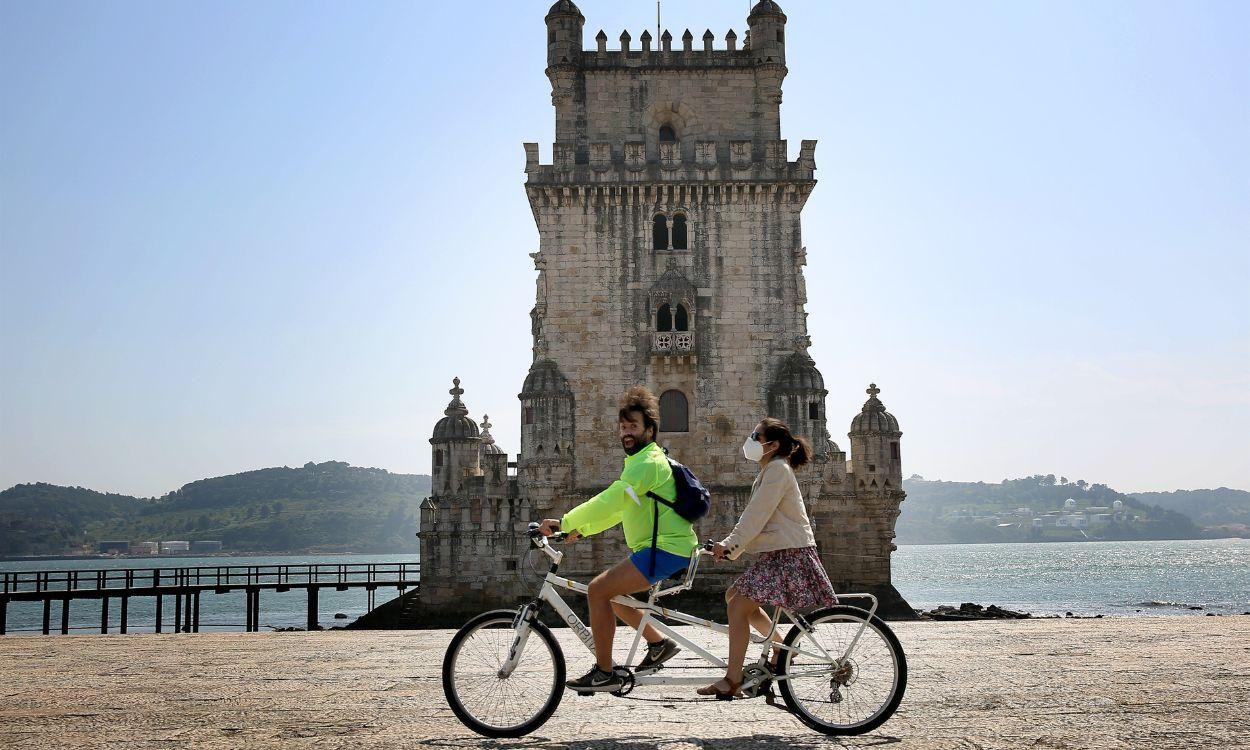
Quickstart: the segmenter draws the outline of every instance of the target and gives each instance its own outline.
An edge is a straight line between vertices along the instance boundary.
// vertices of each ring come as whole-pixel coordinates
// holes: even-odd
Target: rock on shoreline
[[[1018,619],[1032,619],[1032,614],[1003,609],[994,604],[987,607],[974,603],[964,602],[958,608],[948,605],[943,605],[928,611],[916,610],[918,618],[922,620],[952,621],[973,620]]]

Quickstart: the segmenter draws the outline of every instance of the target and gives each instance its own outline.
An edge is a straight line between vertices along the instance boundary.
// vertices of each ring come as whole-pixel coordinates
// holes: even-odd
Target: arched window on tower
[[[680,304],[677,306],[673,331],[689,331],[688,314],[684,305]]]
[[[657,310],[656,321],[656,330],[660,332],[668,332],[673,330],[671,310],[669,304],[664,304]]]
[[[678,250],[686,250],[688,245],[687,236],[687,226],[685,214],[679,214],[674,215],[672,233],[672,248]]]
[[[809,402],[808,417],[811,420],[819,420],[819,402]]]
[[[667,217],[662,214],[656,214],[653,220],[653,242],[655,250],[667,250],[669,247],[669,234],[667,222]]]
[[[674,128],[670,125],[661,125],[659,129],[659,142],[666,143],[676,142],[677,140],[676,134]]]
[[[434,452],[434,468],[441,468],[443,464],[443,453],[441,449],[436,449]]]
[[[688,403],[685,394],[678,390],[667,390],[660,397],[660,429],[664,432],[688,432]]]

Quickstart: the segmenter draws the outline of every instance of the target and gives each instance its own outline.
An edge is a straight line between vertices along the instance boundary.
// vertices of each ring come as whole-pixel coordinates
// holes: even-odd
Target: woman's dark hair
[[[761,442],[778,442],[778,449],[774,457],[782,457],[786,459],[792,468],[797,469],[809,462],[812,454],[811,444],[803,437],[793,435],[787,424],[780,420],[772,417],[767,417],[761,420]]]
[[[654,434],[658,437],[660,422],[660,412],[659,403],[655,395],[643,386],[634,386],[627,390],[620,398],[618,416],[622,420],[628,419],[630,412],[638,412],[642,414],[644,427],[651,427]]]

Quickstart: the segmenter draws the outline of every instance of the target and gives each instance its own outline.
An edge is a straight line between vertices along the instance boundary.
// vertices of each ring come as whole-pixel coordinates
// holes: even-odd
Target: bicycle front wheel
[[[785,636],[784,643],[798,651],[784,651],[779,689],[787,705],[804,724],[822,733],[832,735],[857,735],[876,729],[895,712],[904,695],[907,673],[905,655],[895,635],[881,619],[859,608],[840,605],[819,610],[806,618],[812,630],[808,633],[796,626]]]
[[[561,648],[548,628],[536,620],[523,624],[521,628],[529,628],[516,668],[508,675],[502,676],[501,671],[522,631],[513,627],[516,610],[496,610],[481,614],[467,622],[455,635],[449,645],[443,662],[442,679],[445,696],[453,712],[471,730],[488,737],[518,737],[532,732],[548,720],[560,702],[564,692],[565,662]]]

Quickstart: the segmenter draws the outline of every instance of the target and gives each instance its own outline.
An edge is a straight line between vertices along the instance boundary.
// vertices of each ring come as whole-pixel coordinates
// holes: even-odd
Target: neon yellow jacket
[[[583,536],[589,536],[622,524],[626,542],[632,552],[650,548],[651,543],[655,501],[646,495],[649,490],[669,500],[676,496],[676,488],[668,461],[663,449],[653,442],[635,454],[625,458],[621,478],[597,495],[567,512],[561,520],[561,529],[566,532],[576,531]],[[698,544],[698,538],[691,523],[679,515],[670,507],[660,503],[657,548],[687,558]]]

